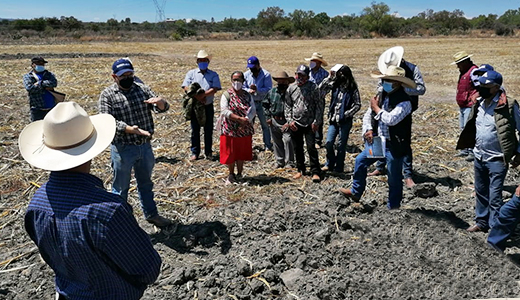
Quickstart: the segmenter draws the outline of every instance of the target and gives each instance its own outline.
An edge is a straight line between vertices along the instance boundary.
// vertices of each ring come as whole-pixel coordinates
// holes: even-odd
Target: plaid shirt
[[[120,89],[116,82],[108,87],[101,93],[99,101],[99,112],[111,114],[116,120],[117,129],[113,144],[123,144],[127,145],[140,144],[149,140],[150,137],[134,134],[125,134],[126,125],[131,126],[137,125],[139,128],[147,131],[153,135],[154,131],[154,124],[151,112],[152,110],[157,113],[166,111],[170,108],[167,102],[164,110],[160,110],[155,106],[145,103],[144,101],[157,96],[148,86],[141,83],[134,82],[131,88],[127,91]]]
[[[319,86],[324,79],[329,76],[329,73],[322,67],[321,67],[317,70],[319,71],[313,72],[315,71],[311,70],[309,77],[310,75],[309,81],[313,82],[317,85]]]
[[[412,107],[410,101],[400,102],[394,109],[390,110],[388,109],[389,101],[388,94],[383,101],[383,106],[379,113],[373,117],[374,119],[379,121],[378,124],[378,132],[377,130],[379,136],[384,136],[387,141],[391,141],[390,140],[389,126],[395,126],[400,122],[408,115],[412,112]],[[372,125],[372,109],[369,107],[363,117],[362,134],[363,134],[370,130],[373,130]]]
[[[103,187],[103,182],[91,174],[66,172],[51,172],[49,181],[36,191],[28,207],[25,217],[25,227],[30,237],[38,247],[43,258],[55,272],[56,291],[70,299],[86,300],[105,299],[116,299],[127,300],[140,299],[148,285],[153,283],[160,273],[161,258],[154,248],[147,233],[140,228],[132,213],[132,208],[120,196],[107,192]]]
[[[314,123],[314,124],[319,125],[323,123],[323,115],[324,103],[320,99],[320,93],[316,85],[312,81],[307,81],[304,85],[300,86],[296,84],[291,84],[287,91],[288,97],[286,98],[284,110],[286,120],[290,123],[294,121],[299,125],[305,127],[309,126]]]
[[[41,74],[42,78],[41,84],[35,85],[37,81],[33,74],[33,70],[23,76],[23,80],[24,86],[28,93],[30,108],[34,108],[39,109],[45,108],[43,97],[46,91],[47,87],[53,88],[57,87],[57,80],[55,76],[52,72],[45,71]]]
[[[270,90],[266,95],[264,99],[262,104],[264,108],[266,119],[270,119],[273,117],[284,117],[284,109],[286,92],[280,94],[277,87]]]

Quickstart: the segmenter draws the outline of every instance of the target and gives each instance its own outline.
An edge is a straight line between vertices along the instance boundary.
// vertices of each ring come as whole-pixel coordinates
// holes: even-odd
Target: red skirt
[[[253,156],[252,153],[252,136],[240,137],[233,137],[222,135],[220,137],[220,164],[231,164],[237,161],[251,161]]]

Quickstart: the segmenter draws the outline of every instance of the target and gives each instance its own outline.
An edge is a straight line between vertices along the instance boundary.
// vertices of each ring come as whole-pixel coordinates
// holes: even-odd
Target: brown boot
[[[357,202],[359,201],[359,197],[358,197],[353,194],[351,189],[340,188],[339,191],[341,193],[346,197],[351,199]]]

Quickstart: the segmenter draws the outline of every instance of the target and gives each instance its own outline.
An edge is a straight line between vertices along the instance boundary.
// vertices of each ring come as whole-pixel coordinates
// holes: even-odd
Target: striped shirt
[[[152,114],[152,109],[155,113],[168,111],[169,107],[167,102],[164,110],[159,110],[156,106],[143,102],[156,96],[154,92],[147,86],[141,83],[134,82],[131,88],[127,91],[120,89],[117,82],[108,87],[101,93],[99,101],[99,112],[111,114],[116,120],[116,135],[113,141],[114,144],[123,144],[128,145],[141,144],[151,138],[135,134],[129,134],[125,133],[126,126],[132,126],[137,125],[139,128],[147,131],[153,135],[154,131],[154,124]]]
[[[46,71],[42,72],[41,76],[42,76],[41,84],[35,85],[37,81],[33,74],[33,70],[23,76],[23,80],[24,86],[28,93],[30,108],[34,108],[39,109],[46,108],[45,106],[43,97],[46,92],[46,88],[53,88],[57,86],[57,80],[55,76],[52,72]]]
[[[84,173],[60,172],[51,172],[49,181],[37,190],[28,207],[25,217],[25,227],[30,237],[38,247],[42,257],[54,271],[56,276],[55,281],[57,291],[69,299],[81,300],[112,299],[130,300],[140,299],[148,285],[153,283],[160,273],[161,259],[155,250],[148,235],[139,226],[132,213],[132,208],[120,196],[107,192],[103,187],[103,182],[95,176]]]

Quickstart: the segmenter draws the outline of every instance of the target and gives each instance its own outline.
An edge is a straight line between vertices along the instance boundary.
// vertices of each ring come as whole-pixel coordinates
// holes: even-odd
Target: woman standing
[[[361,101],[357,83],[353,77],[351,69],[345,65],[334,66],[339,69],[321,84],[320,89],[325,93],[331,91],[331,102],[328,115],[329,125],[326,142],[327,158],[326,165],[321,169],[324,171],[333,171],[341,173],[344,171],[344,164],[346,152],[346,148],[349,135],[352,126],[354,114],[360,110],[361,106]],[[339,133],[339,142],[337,146],[337,154],[334,149],[334,144]]]
[[[227,165],[229,174],[225,184],[230,184],[242,178],[243,168],[244,161],[252,161],[252,136],[254,133],[252,122],[253,118],[256,114],[255,104],[252,96],[242,88],[245,79],[243,73],[239,71],[234,71],[231,76],[231,81],[232,87],[225,91],[222,96],[220,104],[221,108],[221,120],[220,151],[220,162]],[[235,163],[237,168],[237,173],[235,176]]]

